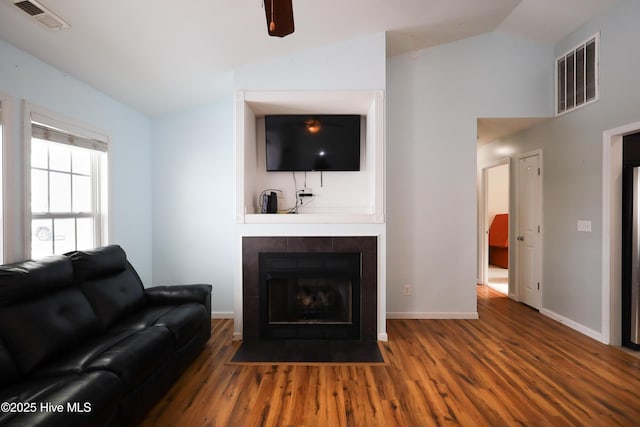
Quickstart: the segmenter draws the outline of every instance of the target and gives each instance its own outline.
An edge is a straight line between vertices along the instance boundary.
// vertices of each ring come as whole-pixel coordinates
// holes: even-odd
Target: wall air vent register
[[[599,96],[598,72],[599,40],[599,34],[596,34],[556,60],[556,115],[560,115],[598,100]]]
[[[12,1],[14,5],[34,19],[37,22],[44,27],[50,30],[58,30],[70,27],[64,20],[49,10],[35,0],[27,0],[25,1]]]

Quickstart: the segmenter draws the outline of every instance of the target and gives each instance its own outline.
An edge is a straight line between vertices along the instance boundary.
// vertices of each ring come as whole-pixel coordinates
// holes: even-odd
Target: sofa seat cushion
[[[146,307],[118,322],[111,327],[111,330],[140,330],[153,325],[160,318],[172,310],[174,306],[158,306],[154,307]]]
[[[177,306],[172,308],[167,312],[156,320],[154,326],[161,326],[166,328],[171,332],[174,342],[175,348],[180,349],[192,340],[194,336],[202,330],[203,326],[210,322],[210,316],[207,315],[205,308],[202,304],[190,303]]]
[[[22,374],[28,374],[38,365],[80,344],[92,334],[100,332],[98,320],[94,311],[84,295],[78,289],[68,288],[42,297],[6,307],[0,307],[0,335]]]
[[[117,376],[109,372],[103,371],[77,375],[64,376],[53,378],[27,380],[2,389],[0,393],[0,401],[5,402],[26,404],[28,411],[16,412],[0,412],[0,425],[7,426],[69,426],[104,425],[106,420],[110,419],[116,411],[122,389],[122,384]],[[63,411],[41,410],[41,404],[62,405]]]
[[[90,370],[89,367],[93,361],[103,353],[115,345],[135,334],[138,330],[126,330],[110,330],[103,334],[91,339],[79,346],[71,349],[59,357],[33,371],[31,375],[35,377],[54,377],[64,375],[85,373]]]
[[[90,371],[99,370],[108,370],[118,375],[128,389],[134,388],[172,358],[174,349],[171,335],[166,328],[148,328],[133,333],[126,338],[118,342],[97,356],[85,368]]]

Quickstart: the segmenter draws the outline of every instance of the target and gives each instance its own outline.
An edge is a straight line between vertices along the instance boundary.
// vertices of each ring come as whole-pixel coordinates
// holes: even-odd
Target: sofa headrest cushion
[[[125,251],[117,244],[86,251],[78,251],[68,254],[72,262],[76,281],[81,282],[109,276],[119,273],[127,269],[128,264]]]
[[[11,305],[26,299],[31,299],[35,295],[41,296],[69,286],[73,284],[73,267],[71,261],[63,255],[56,255],[35,261],[30,260],[19,263],[9,264],[0,266],[0,307]]]

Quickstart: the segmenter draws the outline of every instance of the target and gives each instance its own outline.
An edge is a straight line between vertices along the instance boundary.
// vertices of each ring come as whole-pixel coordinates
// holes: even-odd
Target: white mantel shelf
[[[244,221],[240,220],[239,222],[247,224],[380,224],[384,223],[384,218],[375,215],[363,214],[248,214],[244,216]]]

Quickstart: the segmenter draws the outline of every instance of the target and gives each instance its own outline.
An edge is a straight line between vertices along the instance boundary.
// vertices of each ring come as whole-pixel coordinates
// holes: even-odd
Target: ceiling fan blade
[[[292,0],[264,0],[264,6],[268,32],[270,36],[274,36],[283,37],[294,32],[294,24]]]

